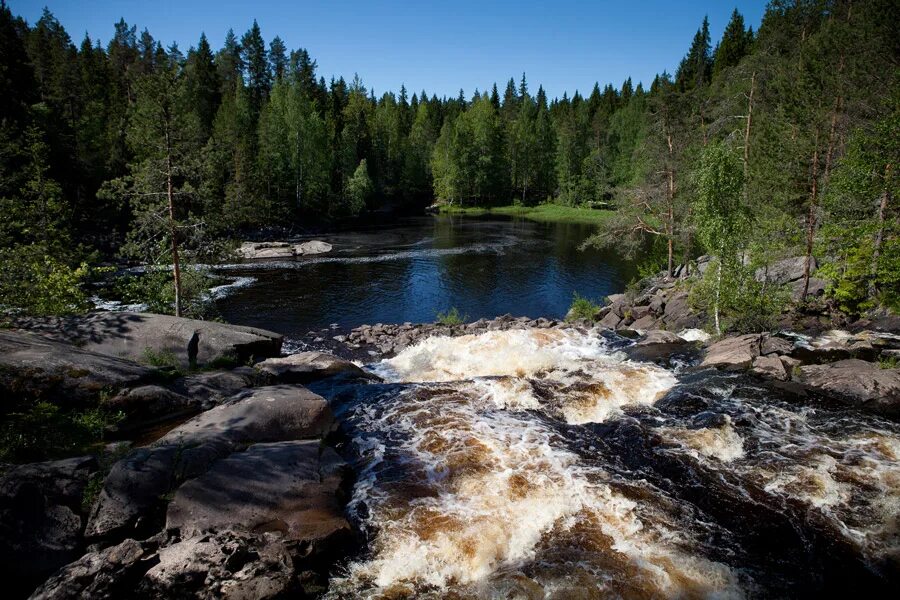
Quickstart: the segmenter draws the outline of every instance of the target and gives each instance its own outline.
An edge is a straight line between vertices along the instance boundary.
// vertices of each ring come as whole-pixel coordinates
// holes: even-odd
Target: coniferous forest
[[[50,11],[30,25],[0,4],[0,200],[4,217],[0,230],[0,304],[35,313],[67,312],[82,303],[81,284],[95,275],[97,265],[124,260],[136,263],[204,262],[228,250],[226,241],[269,226],[301,231],[376,210],[420,210],[436,201],[456,207],[549,203],[606,207],[614,212],[588,244],[609,245],[640,256],[646,270],[668,270],[703,253],[734,258],[735,273],[749,255],[756,264],[789,255],[826,256],[833,300],[849,312],[900,302],[900,223],[896,201],[900,147],[900,7],[892,0],[774,0],[755,32],[735,10],[721,39],[711,39],[707,21],[700,23],[675,73],[660,72],[648,86],[626,81],[551,98],[524,74],[450,98],[408,89],[375,92],[360,76],[327,80],[318,74],[316,60],[303,48],[289,49],[277,35],[267,41],[256,22],[242,35],[229,30],[223,48],[212,48],[201,31],[195,46],[183,49],[154,38],[151,32],[120,20],[105,47],[89,37],[74,41]],[[733,188],[735,197],[724,203],[704,191]],[[732,296],[747,296],[736,274]]]

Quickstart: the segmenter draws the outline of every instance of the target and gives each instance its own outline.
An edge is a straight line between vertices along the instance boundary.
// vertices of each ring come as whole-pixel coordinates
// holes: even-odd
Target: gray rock
[[[227,402],[197,416],[169,432],[159,440],[157,444],[195,445],[205,442],[222,439],[237,444],[289,440],[324,436],[331,430],[334,420],[327,402],[321,397],[300,386],[292,385],[275,385],[251,389]]]
[[[728,370],[740,370],[749,368],[755,359],[760,353],[762,338],[762,334],[747,334],[734,337],[729,337],[715,343],[708,348],[700,367],[715,367]]]
[[[154,378],[154,371],[131,361],[93,352],[35,334],[21,331],[0,330],[0,395],[7,399],[19,397],[40,397],[45,399],[76,400],[94,399],[101,391],[114,390],[137,385]]]
[[[139,430],[155,424],[194,413],[202,410],[202,401],[193,399],[158,385],[147,385],[127,390],[111,398],[102,400],[101,405],[113,411],[120,411],[125,414],[125,418],[114,426],[115,431],[122,433]]]
[[[83,543],[82,532],[81,505],[89,478],[99,468],[94,457],[79,457],[63,460],[29,464],[13,467],[0,478],[0,572],[12,597],[24,596],[54,571],[80,556]]]
[[[657,315],[662,314],[665,306],[665,299],[661,294],[657,294],[650,300],[649,307],[652,312]]]
[[[653,329],[657,322],[657,319],[654,315],[649,314],[637,319],[629,325],[631,328],[636,330],[645,331]]]
[[[283,339],[281,335],[262,329],[146,313],[110,312],[95,312],[84,316],[20,319],[17,324],[79,347],[83,350],[139,362],[148,361],[151,356],[171,358],[183,368],[189,365],[187,346],[195,331],[199,331],[198,364],[204,365],[220,360],[244,362],[252,358],[279,356]]]
[[[153,564],[148,558],[154,556],[154,552],[143,544],[132,539],[128,539],[115,546],[89,553],[72,563],[64,567],[34,591],[30,598],[34,600],[69,600],[129,598],[134,596],[134,585]]]
[[[622,319],[615,312],[611,311],[603,318],[599,321],[598,325],[603,328],[614,329],[621,323]]]
[[[636,321],[650,314],[651,311],[649,306],[633,306],[631,309],[631,314],[632,318]]]
[[[689,304],[687,291],[676,291],[667,298],[664,311],[664,321],[668,329],[675,331],[679,331],[685,329],[697,328],[700,324],[700,319],[692,309]]]
[[[276,381],[288,383],[305,383],[327,377],[339,375],[356,378],[374,378],[359,367],[348,361],[323,352],[309,351],[278,358],[271,358],[256,364],[254,368]]]
[[[237,254],[243,258],[252,260],[257,259],[286,258],[292,258],[295,252],[291,244],[287,242],[279,242],[243,242],[241,246],[237,249]]]
[[[294,246],[295,254],[307,256],[308,255],[313,255],[330,252],[332,249],[332,244],[318,240],[311,240]]]
[[[763,377],[774,379],[780,381],[786,381],[791,378],[783,363],[777,356],[758,356],[753,360],[751,371],[752,372]]]
[[[295,570],[291,554],[286,545],[270,535],[228,532],[216,535],[187,539],[161,549],[158,563],[146,572],[138,588],[140,596],[155,598],[177,598],[246,600],[292,597],[303,597],[294,580]]]
[[[821,393],[831,398],[845,402],[857,408],[873,412],[895,416],[900,414],[900,369],[883,369],[876,363],[855,359],[847,359],[832,363],[800,367],[797,379],[812,391]]]
[[[236,394],[245,388],[252,387],[256,382],[258,373],[251,367],[239,367],[233,370],[223,371],[213,371],[197,373],[180,378],[173,382],[172,388],[178,392],[189,397],[193,400],[200,400],[203,408],[207,409],[223,400]]]
[[[651,361],[669,358],[673,354],[685,350],[693,345],[672,332],[660,330],[649,331],[634,344],[625,349],[626,354],[634,360]]]
[[[151,448],[138,448],[114,464],[106,478],[103,487],[91,512],[84,535],[90,540],[118,541],[128,537],[144,537],[153,533],[161,520],[161,499],[176,485],[173,476],[180,448],[174,446]]]
[[[789,354],[793,348],[793,343],[783,338],[770,335],[766,335],[762,341],[760,351],[762,355],[779,354]]]
[[[283,539],[302,543],[317,552],[330,541],[350,535],[350,527],[344,516],[339,496],[345,473],[345,465],[332,449],[323,447],[316,441],[291,441],[250,446],[245,452],[236,453],[214,464],[206,474],[181,485],[168,509],[166,526],[168,530],[178,530],[183,537],[194,537],[210,531],[238,530],[252,532],[279,531]]]
[[[767,282],[780,285],[801,279],[804,275],[806,261],[806,257],[801,256],[780,260],[766,267],[759,268],[755,273],[756,280],[760,282]],[[810,257],[810,273],[814,272],[817,266],[815,258]]]
[[[810,277],[807,290],[807,296],[812,296],[816,297],[824,295],[828,282],[822,279],[814,277]],[[803,299],[803,281],[802,278],[800,279],[789,283],[792,295],[792,298],[796,303]]]

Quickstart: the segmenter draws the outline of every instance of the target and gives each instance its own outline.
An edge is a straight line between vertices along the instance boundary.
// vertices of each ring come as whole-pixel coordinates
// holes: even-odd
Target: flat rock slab
[[[900,415],[900,369],[883,369],[876,363],[855,359],[848,359],[826,364],[800,367],[798,380],[807,387],[858,408],[887,415]]]
[[[287,383],[304,383],[328,377],[339,375],[354,378],[375,378],[350,361],[344,360],[323,352],[302,352],[284,357],[267,359],[255,365],[255,369],[277,381]]]
[[[96,397],[100,392],[129,387],[154,378],[155,371],[129,360],[107,355],[24,331],[0,330],[0,395],[6,399],[21,397],[39,397],[63,401],[72,400],[78,401]]]
[[[82,534],[81,503],[89,478],[98,468],[96,458],[88,456],[55,461],[29,464],[13,467],[0,477],[0,571],[11,597],[24,596],[54,571],[81,555],[83,543]]]
[[[258,374],[252,367],[239,367],[233,370],[221,371],[211,371],[192,374],[175,380],[171,386],[173,390],[194,400],[200,400],[205,410],[245,389],[255,385]]]
[[[179,530],[183,537],[193,537],[209,531],[239,530],[253,532],[278,531],[286,540],[316,544],[335,536],[349,534],[351,528],[343,516],[339,494],[343,479],[343,462],[332,449],[322,447],[319,440],[257,444],[215,463],[207,473],[180,486],[168,508],[166,528]]]
[[[759,334],[747,334],[739,336],[726,338],[711,345],[707,350],[700,367],[715,367],[728,370],[741,370],[749,368],[756,357],[760,355],[763,336]]]
[[[197,416],[169,432],[158,441],[158,445],[176,444],[189,446],[215,440],[226,440],[232,443],[257,443],[322,437],[330,431],[335,421],[326,400],[298,385],[275,385],[251,389],[227,402]]]
[[[255,328],[148,313],[108,312],[95,312],[84,316],[20,319],[15,322],[17,326],[42,333],[55,339],[73,344],[87,351],[142,362],[173,359],[181,367],[189,366],[188,344],[195,332],[199,332],[197,364],[205,365],[220,360],[244,362],[252,358],[279,356],[283,337],[273,332]]]
[[[653,361],[669,357],[673,354],[691,348],[694,344],[669,331],[653,330],[648,332],[635,343],[624,350],[629,357],[636,360]]]
[[[751,370],[754,373],[763,377],[774,379],[778,381],[789,381],[790,375],[781,359],[777,356],[772,356],[759,356],[753,359]]]

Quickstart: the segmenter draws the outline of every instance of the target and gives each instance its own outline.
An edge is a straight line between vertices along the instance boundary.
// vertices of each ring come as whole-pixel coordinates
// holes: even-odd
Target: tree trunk
[[[177,228],[175,216],[172,169],[172,154],[170,140],[170,135],[167,129],[166,134],[166,166],[167,188],[167,196],[169,212],[169,220],[173,263],[174,281],[175,301],[174,299],[175,317],[181,317],[181,290],[182,292],[180,265],[177,234]]]
[[[812,159],[811,189],[806,227],[806,246],[802,293],[800,297],[801,301],[805,299],[808,293],[812,254],[816,222],[817,205],[818,195],[818,134],[816,134],[814,151]]]
[[[748,107],[744,137],[743,167],[744,183],[744,198],[745,202],[749,202],[749,190],[748,186],[749,176],[750,139],[752,118],[753,102],[753,98],[755,86],[755,72],[753,72],[751,78],[751,86],[748,101]]]
[[[884,179],[885,183],[880,202],[878,213],[878,228],[874,244],[871,268],[871,278],[869,288],[869,296],[874,297],[878,291],[877,279],[878,265],[879,260],[884,237],[885,219],[885,215],[891,196],[889,184],[891,175],[892,164],[886,164]]]
[[[721,293],[722,270],[724,247],[720,250],[720,256],[718,262],[714,306],[714,321],[716,333],[717,335],[721,335],[719,312],[720,297]]]

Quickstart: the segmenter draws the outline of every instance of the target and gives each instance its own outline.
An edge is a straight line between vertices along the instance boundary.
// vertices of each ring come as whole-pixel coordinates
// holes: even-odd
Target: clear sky
[[[205,32],[214,49],[220,48],[229,27],[240,37],[256,18],[267,43],[278,34],[289,48],[305,47],[319,64],[318,74],[326,77],[359,74],[365,84],[379,93],[406,85],[410,92],[426,89],[431,94],[455,96],[462,87],[469,98],[476,87],[485,90],[496,81],[502,92],[506,79],[525,73],[533,93],[541,83],[552,98],[577,89],[589,94],[594,82],[620,84],[628,76],[647,85],[663,69],[673,72],[705,15],[709,17],[714,46],[736,6],[748,25],[758,28],[766,2],[762,0],[628,0],[562,1],[518,0],[513,2],[484,0],[418,1],[337,0],[327,1],[297,0],[258,1],[218,0],[6,0],[13,13],[33,24],[47,5],[78,45],[86,32],[105,45],[113,34],[113,24],[121,17],[140,31],[145,27],[167,46],[174,40],[184,52]]]

